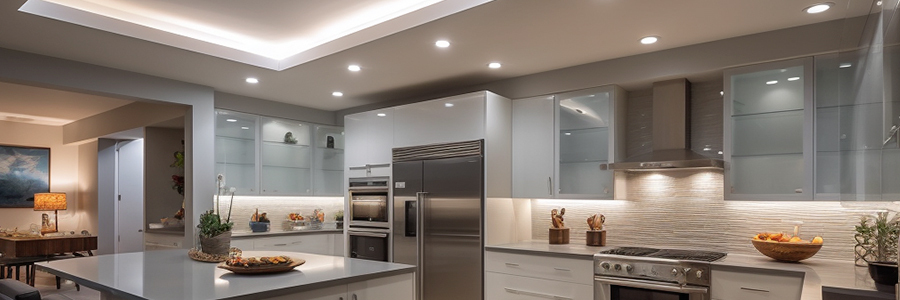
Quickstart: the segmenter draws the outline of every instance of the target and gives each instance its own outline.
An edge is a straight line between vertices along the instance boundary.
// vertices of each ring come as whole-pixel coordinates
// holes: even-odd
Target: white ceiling
[[[829,0],[836,4],[831,10],[811,16],[801,10],[821,0],[681,0],[677,1],[665,0],[497,0],[394,34],[280,71],[271,70],[165,45],[46,18],[17,11],[26,0],[0,0],[0,28],[18,30],[0,30],[0,47],[74,60],[210,86],[220,91],[326,110],[338,110],[408,96],[414,91],[440,91],[577,65],[773,30],[867,14],[875,0]],[[266,17],[286,8],[279,6],[258,6],[246,13],[218,16],[236,24],[255,24],[241,27],[243,34],[276,39],[291,29],[284,25],[288,20],[278,17],[269,24]],[[213,7],[208,3],[238,9],[245,1],[169,0],[161,2],[160,7],[172,6],[182,2],[192,3],[178,15],[184,18],[202,18],[208,14],[221,14],[231,10]],[[312,5],[308,8],[291,8],[313,12],[318,8],[329,9],[326,1],[297,1],[297,5]],[[660,41],[653,45],[640,45],[637,40],[646,35],[660,35]],[[434,41],[447,38],[452,44],[449,48],[436,48]],[[351,73],[346,69],[348,64],[359,64],[363,71]],[[504,63],[501,69],[487,69],[486,64],[493,61]],[[250,76],[259,78],[259,84],[245,84],[244,79]],[[334,90],[344,92],[341,98],[330,96]]]
[[[45,125],[59,126],[128,104],[133,101],[44,88],[10,83],[0,82],[0,120]]]

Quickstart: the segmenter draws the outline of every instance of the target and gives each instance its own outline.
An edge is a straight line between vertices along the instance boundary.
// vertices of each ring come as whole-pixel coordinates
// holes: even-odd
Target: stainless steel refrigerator
[[[458,152],[458,147],[431,146],[422,149],[406,148],[414,155],[408,155],[399,161],[396,148],[393,169],[393,200],[394,212],[393,237],[393,261],[417,266],[417,292],[419,300],[436,300],[483,299],[483,235],[484,171],[481,147],[483,141],[475,141],[478,145],[472,147],[469,152]],[[439,155],[427,155],[436,151]],[[417,160],[417,156],[426,158]]]

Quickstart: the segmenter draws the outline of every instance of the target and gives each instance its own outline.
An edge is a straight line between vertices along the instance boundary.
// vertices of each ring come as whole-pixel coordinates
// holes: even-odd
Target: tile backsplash
[[[587,229],[586,217],[598,213],[606,216],[607,246],[642,246],[716,250],[731,253],[759,255],[749,240],[758,232],[771,231],[792,233],[793,225],[788,221],[803,221],[800,236],[807,240],[818,234],[826,241],[816,257],[825,259],[853,260],[854,226],[863,214],[870,214],[872,210],[887,208],[898,211],[898,202],[780,201],[723,201],[723,178],[722,171],[679,170],[658,172],[625,172],[627,200],[532,200],[532,238],[536,240],[547,240],[551,208],[566,207],[566,224],[571,230],[571,243],[584,243],[584,233]]]
[[[334,214],[338,211],[344,209],[344,197],[282,197],[260,196],[235,196],[234,199],[231,219],[235,223],[233,231],[238,232],[250,232],[249,222],[252,215],[258,208],[260,213],[265,212],[271,221],[270,232],[284,231],[282,226],[289,213],[298,213],[306,217],[312,216],[314,209],[319,208],[323,209],[326,214],[324,228],[334,228]],[[229,197],[222,196],[220,206],[221,214],[224,218],[228,214]]]

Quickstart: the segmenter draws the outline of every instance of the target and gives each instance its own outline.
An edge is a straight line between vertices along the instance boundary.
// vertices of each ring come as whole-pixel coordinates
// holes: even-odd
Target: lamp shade
[[[34,196],[34,211],[44,211],[63,210],[67,210],[66,193],[35,193]]]

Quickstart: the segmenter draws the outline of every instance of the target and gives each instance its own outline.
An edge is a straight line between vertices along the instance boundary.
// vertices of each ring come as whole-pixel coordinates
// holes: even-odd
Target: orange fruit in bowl
[[[790,238],[789,242],[800,242],[802,241],[799,236],[795,236],[791,238]]]
[[[811,244],[822,244],[823,242],[823,238],[819,236],[817,236],[812,239]]]

